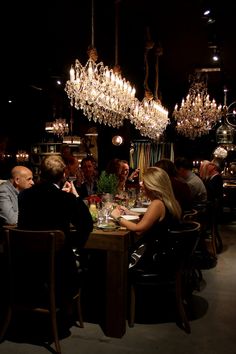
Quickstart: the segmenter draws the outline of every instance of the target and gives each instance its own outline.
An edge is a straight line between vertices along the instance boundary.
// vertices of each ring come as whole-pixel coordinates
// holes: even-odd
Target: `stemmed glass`
[[[109,221],[110,213],[112,212],[113,208],[113,203],[111,202],[106,202],[103,204],[103,208],[102,208],[105,219],[105,223],[108,223]]]
[[[102,198],[102,212],[105,219],[105,223],[108,223],[109,221],[109,217],[111,212],[113,208],[113,196],[111,194],[107,193]]]

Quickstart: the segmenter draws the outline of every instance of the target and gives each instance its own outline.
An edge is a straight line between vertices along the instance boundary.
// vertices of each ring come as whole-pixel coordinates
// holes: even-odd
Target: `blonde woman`
[[[138,238],[147,234],[151,236],[151,238],[158,237],[158,233],[167,230],[171,225],[173,223],[180,220],[182,212],[181,208],[174,195],[170,179],[167,173],[163,169],[156,167],[150,167],[143,175],[143,188],[144,192],[151,202],[141,220],[137,223],[127,220],[122,217],[122,214],[130,214],[129,210],[121,206],[116,208],[112,211],[111,215],[120,225],[137,234]]]
[[[129,210],[123,207],[118,207],[112,211],[111,216],[122,226],[135,233],[135,239],[129,250],[130,254],[129,269],[133,270],[137,267],[147,270],[152,268],[154,265],[156,256],[165,245],[166,236],[169,228],[170,228],[180,221],[182,212],[181,208],[174,195],[170,179],[167,173],[163,169],[156,167],[149,167],[143,176],[143,190],[146,195],[151,201],[151,202],[141,220],[137,223],[127,220],[122,217],[122,214],[130,214]]]

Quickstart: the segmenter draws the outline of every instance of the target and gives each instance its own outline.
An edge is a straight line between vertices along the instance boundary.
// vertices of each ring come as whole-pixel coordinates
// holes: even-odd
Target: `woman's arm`
[[[127,220],[121,217],[122,215],[122,211],[118,208],[114,209],[111,214],[112,217],[119,222],[120,225],[127,228],[129,230],[135,232],[139,235],[150,229],[153,224],[158,220],[162,220],[165,216],[165,208],[164,203],[160,200],[153,200],[149,206],[147,210],[140,221],[137,223]]]

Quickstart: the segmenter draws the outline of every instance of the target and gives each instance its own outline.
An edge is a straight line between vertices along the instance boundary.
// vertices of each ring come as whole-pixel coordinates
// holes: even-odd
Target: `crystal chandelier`
[[[92,1],[92,44],[88,51],[89,58],[84,67],[80,61],[76,58],[75,65],[71,67],[70,74],[70,80],[67,81],[65,89],[72,105],[77,109],[81,109],[84,115],[89,119],[99,123],[103,123],[109,126],[117,128],[122,125],[129,112],[132,102],[135,101],[135,89],[126,79],[122,77],[117,65],[114,69],[109,69],[108,66],[104,66],[103,62],[96,63],[98,57],[97,52],[94,46],[94,11],[93,0]]]
[[[227,93],[228,89],[224,88],[224,105],[222,110],[222,114],[221,125],[217,128],[216,133],[216,142],[221,145],[224,144],[229,145],[233,143],[234,137],[234,129],[236,126],[235,124],[236,112],[233,107],[236,102],[234,102],[228,106],[227,105]]]
[[[221,104],[217,107],[216,103],[214,99],[211,101],[208,94],[206,82],[199,75],[195,75],[192,80],[190,87],[189,92],[185,100],[183,99],[179,109],[177,104],[174,109],[173,116],[177,123],[176,128],[177,132],[191,139],[194,139],[203,135],[208,134],[211,129],[217,122],[221,116]]]
[[[77,58],[74,67],[71,68],[70,73],[70,80],[67,81],[65,89],[72,105],[77,109],[81,109],[84,115],[89,119],[99,123],[103,123],[109,126],[116,127],[120,127],[129,112],[131,102],[135,101],[135,90],[126,79],[122,78],[120,74],[114,70],[104,66],[103,62],[96,64],[96,49],[92,47],[89,51],[89,59],[84,68]]]
[[[149,69],[148,58],[148,54],[149,50],[154,48],[154,42],[151,40],[149,31],[147,28],[147,39],[144,57],[146,71],[145,80],[145,95],[141,103],[138,99],[132,103],[129,116],[131,121],[140,132],[140,134],[154,140],[158,140],[166,128],[166,127],[169,122],[168,115],[168,111],[162,106],[160,101],[158,98],[158,82],[159,68],[158,63],[159,57],[162,53],[162,49],[158,46],[155,53],[156,55],[156,63],[155,68],[156,72],[155,89],[155,94],[154,96],[149,88],[148,83]]]
[[[65,134],[69,132],[68,122],[67,124],[65,119],[62,119],[60,118],[53,121],[52,126],[52,132],[59,137],[63,137]]]
[[[16,160],[18,163],[22,163],[30,161],[29,160],[29,155],[26,151],[22,150],[19,150],[16,155]]]
[[[63,144],[74,145],[78,145],[82,144],[82,140],[80,136],[77,136],[73,134],[73,124],[74,120],[73,115],[73,108],[71,105],[70,116],[70,130],[69,128],[67,132],[69,135],[65,135],[63,138]]]
[[[165,129],[169,121],[168,118],[168,111],[157,101],[153,97],[149,92],[146,92],[144,99],[140,102],[136,102],[133,109],[130,114],[130,120],[140,132],[140,134],[154,140],[158,140]]]

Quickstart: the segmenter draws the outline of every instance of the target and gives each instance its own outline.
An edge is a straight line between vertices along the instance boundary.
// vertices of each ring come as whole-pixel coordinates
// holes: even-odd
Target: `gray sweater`
[[[0,218],[2,223],[5,224],[17,224],[18,218],[18,196],[19,192],[17,190],[13,185],[10,180],[7,180],[7,181],[1,184],[0,187]]]

